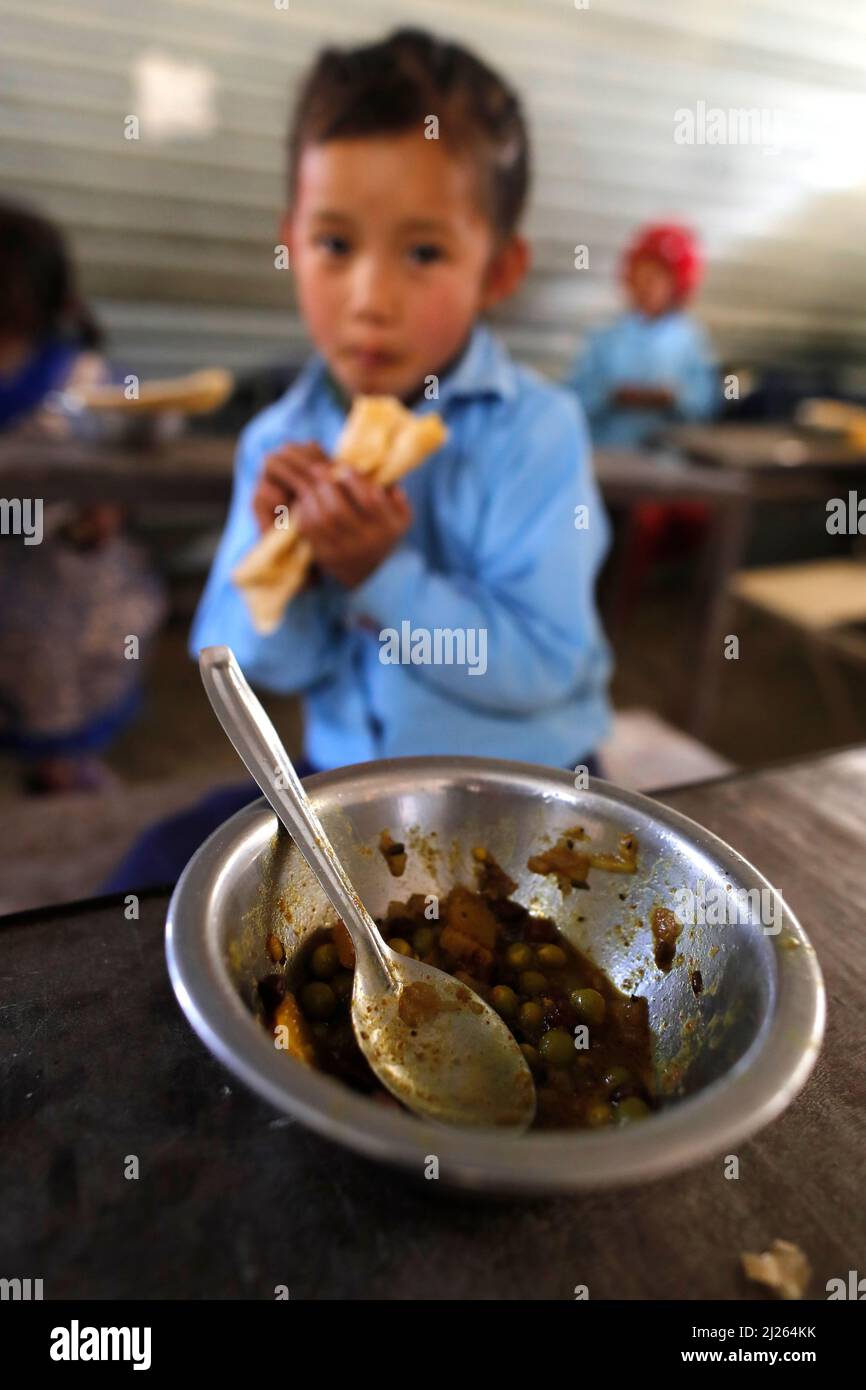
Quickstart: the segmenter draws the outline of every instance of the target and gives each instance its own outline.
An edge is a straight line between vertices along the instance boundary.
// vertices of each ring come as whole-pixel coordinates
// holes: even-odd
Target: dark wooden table
[[[44,1297],[273,1298],[275,1284],[287,1284],[293,1298],[572,1298],[575,1284],[588,1284],[590,1298],[741,1299],[760,1293],[740,1272],[739,1252],[766,1249],[777,1236],[798,1242],[814,1266],[809,1296],[824,1299],[827,1279],[866,1269],[866,1225],[862,1189],[866,1133],[866,747],[679,791],[661,798],[724,836],[780,886],[817,948],[830,1000],[826,1046],[806,1089],[783,1116],[750,1142],[737,1145],[740,1179],[725,1179],[722,1157],[675,1177],[625,1191],[520,1204],[456,1196],[432,1183],[418,1184],[327,1143],[252,1096],[209,1056],[185,1022],[170,990],[163,955],[164,894],[142,899],[140,920],[128,921],[120,901],[93,902],[0,922],[0,1107],[0,1261],[4,1274],[44,1278]],[[138,1159],[139,1178],[124,1177],[132,1156]]]
[[[76,441],[6,439],[0,442],[0,494],[7,497],[41,497],[45,502],[64,501],[82,504],[105,502],[132,505],[155,502],[227,505],[230,493],[235,445],[233,438],[190,434],[166,444],[145,448],[127,448]]]
[[[739,471],[783,470],[787,472],[832,468],[866,468],[866,449],[835,434],[806,430],[792,423],[754,423],[730,421],[707,424],[687,424],[678,426],[665,433],[668,440],[691,457]]]

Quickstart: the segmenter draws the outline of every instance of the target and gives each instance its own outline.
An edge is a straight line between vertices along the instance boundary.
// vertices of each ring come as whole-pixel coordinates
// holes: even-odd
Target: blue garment
[[[298,595],[276,632],[266,638],[256,633],[230,572],[258,537],[251,501],[266,453],[289,440],[315,440],[332,455],[345,418],[330,386],[322,358],[314,357],[284,397],[250,423],[240,438],[230,516],[192,629],[191,652],[211,644],[230,644],[248,677],[266,689],[304,694],[306,755],[323,769],[384,757],[417,754],[470,754],[560,765],[599,746],[610,725],[606,688],[611,662],[594,603],[594,581],[608,546],[609,524],[593,478],[584,422],[569,393],[515,364],[487,329],[478,326],[454,369],[440,381],[439,400],[419,403],[417,414],[438,409],[451,432],[448,442],[403,481],[415,513],[410,533],[367,580],[351,591],[328,579]],[[487,673],[455,664],[382,664],[380,630],[400,630],[404,620],[414,629],[487,629]],[[576,507],[587,507],[588,527],[578,530]]]
[[[107,749],[120,733],[136,719],[141,711],[143,701],[141,687],[136,684],[109,707],[86,723],[72,730],[61,733],[32,733],[20,728],[10,731],[0,728],[0,750],[8,751],[20,759],[33,761],[51,757],[76,757],[101,753]],[[0,686],[0,711],[5,714],[5,700]]]
[[[67,377],[74,359],[80,351],[80,347],[67,341],[51,339],[41,345],[14,374],[0,375],[0,431],[9,428],[37,409],[51,390],[60,389]]]
[[[720,385],[709,341],[701,325],[686,312],[676,311],[652,319],[635,312],[622,315],[609,326],[590,334],[583,355],[576,360],[567,384],[576,391],[588,418],[593,444],[604,447],[640,447],[646,445],[654,434],[674,423],[712,418],[720,406]],[[613,392],[624,386],[667,388],[675,394],[676,402],[671,410],[637,410],[618,407],[609,400]]]

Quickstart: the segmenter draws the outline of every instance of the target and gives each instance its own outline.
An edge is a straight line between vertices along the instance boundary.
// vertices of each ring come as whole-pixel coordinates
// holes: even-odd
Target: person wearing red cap
[[[631,307],[608,326],[589,335],[585,350],[575,365],[568,383],[577,393],[588,418],[594,443],[607,447],[640,447],[648,445],[668,424],[712,418],[721,403],[721,389],[708,340],[702,328],[685,309],[700,281],[703,267],[697,241],[687,229],[675,224],[656,224],[640,231],[623,256],[622,275]]]

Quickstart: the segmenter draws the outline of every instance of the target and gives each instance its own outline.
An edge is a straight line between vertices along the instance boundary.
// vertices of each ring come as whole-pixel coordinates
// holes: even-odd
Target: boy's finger
[[[293,513],[299,533],[307,539],[314,540],[322,525],[322,521],[315,493],[312,489],[305,493],[298,501],[294,509]]]
[[[264,482],[258,487],[254,500],[254,511],[261,529],[265,530],[275,522],[277,506],[286,506],[286,495],[283,489]]]
[[[334,535],[344,534],[346,529],[355,525],[361,514],[354,504],[352,497],[344,489],[342,484],[329,479],[316,488],[316,495],[321,507],[321,512]]]
[[[323,484],[304,493],[298,504],[298,526],[312,538],[331,542],[340,541],[352,519],[344,513],[329,494],[333,489],[331,484]]]
[[[382,489],[368,479],[360,475],[353,469],[347,468],[336,475],[335,482],[354,511],[362,516],[373,517],[377,515],[384,495]]]
[[[302,485],[309,485],[317,476],[323,465],[314,461],[271,454],[266,462],[265,477],[275,481],[285,488],[293,490]]]
[[[402,487],[396,486],[389,490],[389,497],[395,505],[395,510],[404,518],[412,519],[413,513],[412,507],[408,495]]]
[[[298,460],[312,462],[329,462],[328,457],[317,442],[309,441],[301,443],[293,441],[277,447],[268,457],[284,460]]]
[[[408,498],[402,488],[391,487],[385,490],[379,490],[376,513],[378,519],[388,525],[392,525],[395,520],[402,525],[411,521],[413,514]]]
[[[266,460],[261,480],[261,485],[278,489],[285,494],[293,494],[295,490],[295,476],[284,461],[274,456],[269,456]]]

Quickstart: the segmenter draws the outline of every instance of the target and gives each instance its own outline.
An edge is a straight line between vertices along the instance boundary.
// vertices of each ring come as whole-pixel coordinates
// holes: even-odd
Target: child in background
[[[99,756],[136,713],[141,662],[125,660],[124,643],[129,634],[138,636],[142,653],[163,612],[163,597],[140,552],[121,534],[122,513],[111,505],[78,506],[56,502],[43,507],[42,542],[29,545],[19,536],[0,537],[0,746],[18,758],[28,790],[42,792],[98,789],[109,779]],[[106,367],[98,353],[99,332],[76,296],[73,273],[61,234],[50,222],[25,209],[0,203],[0,433],[22,440],[59,432],[60,418],[43,408],[50,393],[107,379]]]
[[[592,334],[570,381],[588,415],[593,442],[599,447],[639,449],[650,445],[663,429],[679,422],[709,419],[717,412],[721,399],[718,376],[705,332],[684,309],[701,278],[702,268],[697,242],[686,229],[672,224],[648,227],[638,234],[623,259],[623,277],[632,308],[607,328]],[[629,519],[628,542],[618,586],[614,621],[621,621],[632,607],[646,573],[655,561],[691,552],[706,534],[708,512],[704,502],[643,502],[634,508]]]
[[[516,365],[478,318],[516,289],[528,266],[528,248],[517,230],[529,183],[528,140],[518,100],[497,75],[464,48],[405,29],[370,47],[322,53],[299,94],[290,144],[289,205],[280,239],[288,245],[301,310],[317,352],[285,396],[251,423],[240,438],[230,515],[192,630],[191,650],[228,643],[250,679],[271,691],[301,694],[305,719],[303,772],[408,754],[465,754],[595,770],[593,754],[608,729],[608,653],[595,608],[594,583],[608,544],[608,523],[594,483],[583,419],[571,394]],[[417,412],[436,411],[445,419],[450,438],[398,487],[385,489],[349,471],[335,473],[331,459],[352,399],[359,394],[393,395]],[[231,572],[286,504],[315,553],[316,579],[293,600],[273,635],[258,635]],[[380,633],[409,621],[413,630],[484,630],[486,666],[382,664]],[[258,793],[249,785],[233,799],[222,793],[151,841],[149,858],[128,862],[111,886],[171,879],[169,847],[190,851],[229,810]],[[587,526],[575,520],[585,506]]]
[[[576,363],[568,383],[577,393],[589,420],[593,442],[599,447],[644,447],[665,427],[680,422],[710,419],[720,405],[720,388],[709,344],[703,329],[684,308],[699,285],[702,269],[697,242],[687,230],[674,224],[646,227],[635,239],[623,259],[623,277],[631,308],[609,326],[590,335],[585,351]]]

